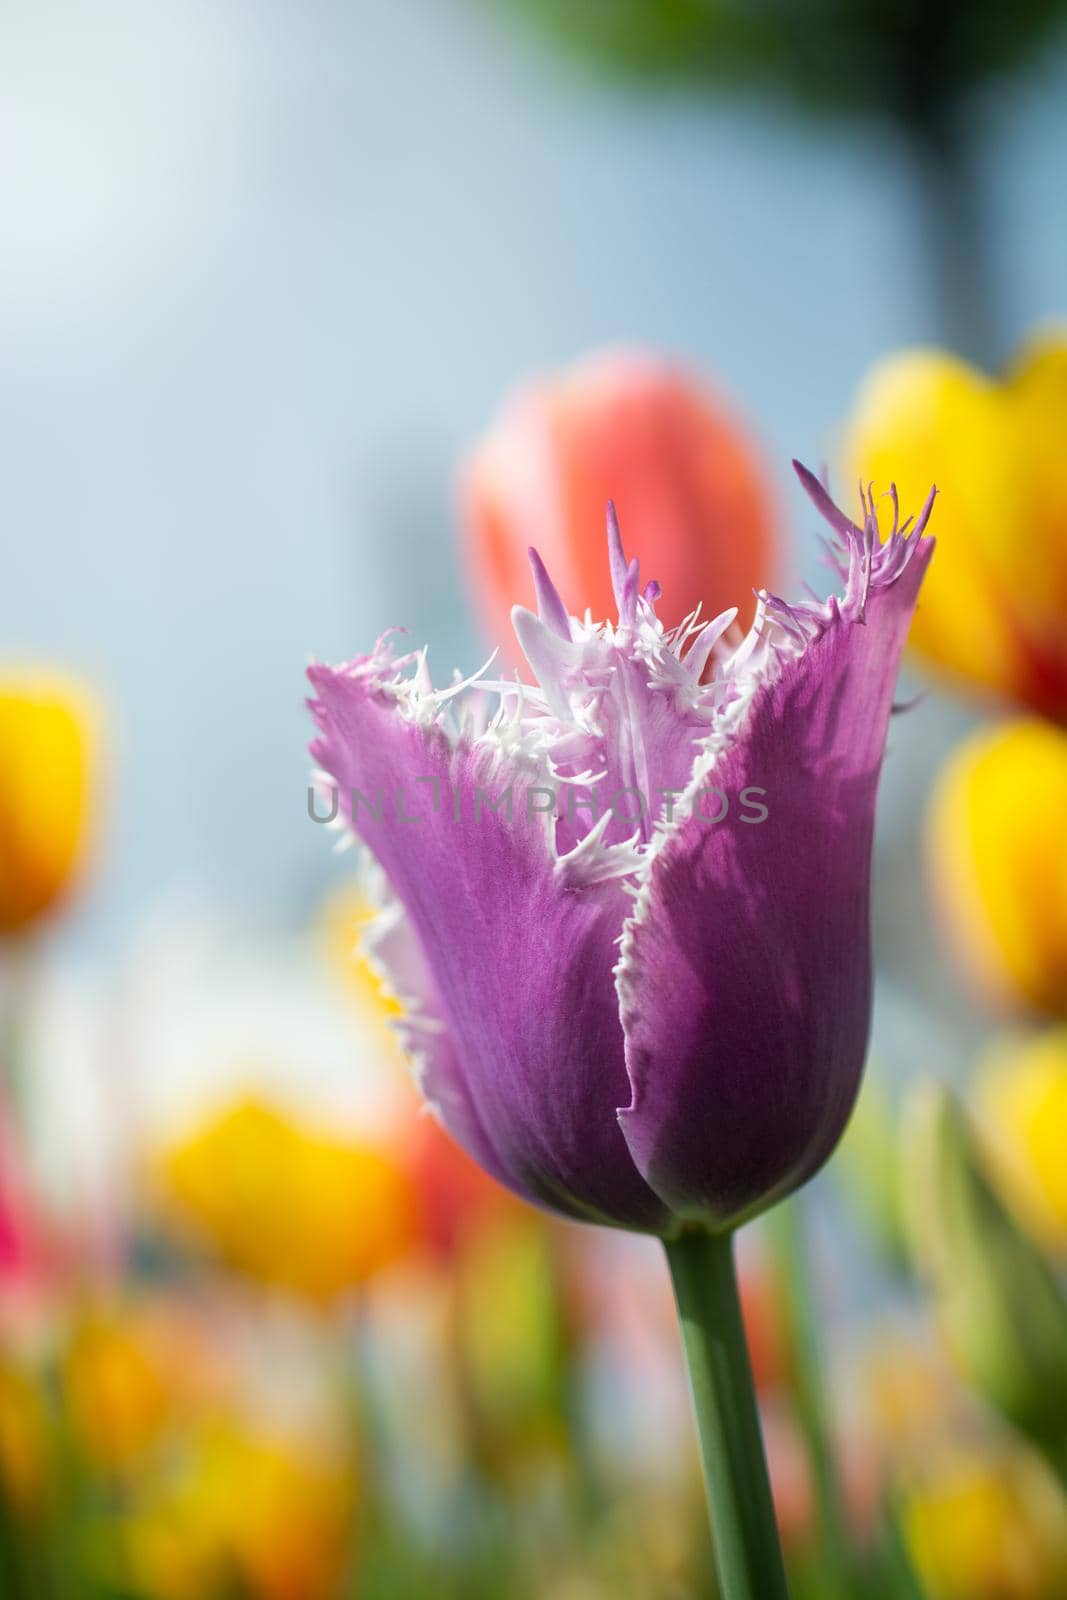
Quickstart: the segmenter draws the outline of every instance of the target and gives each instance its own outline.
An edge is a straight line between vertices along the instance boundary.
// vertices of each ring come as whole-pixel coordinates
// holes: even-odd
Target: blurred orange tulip
[[[0,937],[20,933],[53,908],[66,894],[85,853],[95,737],[96,716],[86,693],[76,685],[32,674],[0,675]]]
[[[750,440],[728,408],[687,373],[655,354],[622,351],[597,354],[515,393],[468,462],[461,478],[461,519],[472,589],[491,643],[513,651],[510,612],[514,602],[535,603],[526,549],[536,545],[567,603],[589,605],[595,617],[613,616],[615,607],[604,550],[606,501],[616,503],[627,550],[662,587],[661,617],[670,627],[701,602],[708,617],[737,604],[743,626],[754,611],[753,591],[775,577],[777,552],[768,480]]]

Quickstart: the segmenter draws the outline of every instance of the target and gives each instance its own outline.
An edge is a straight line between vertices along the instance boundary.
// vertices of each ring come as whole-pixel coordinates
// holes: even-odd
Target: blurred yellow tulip
[[[930,1600],[1060,1600],[1067,1591],[1067,1502],[1054,1476],[1040,1459],[1014,1446],[996,1449],[972,1447],[936,1453],[904,1495],[903,1525],[909,1552]]]
[[[126,1560],[138,1591],[162,1600],[220,1600],[237,1592],[254,1600],[323,1600],[338,1593],[351,1554],[354,1463],[328,1450],[231,1419],[217,1419],[197,1429],[169,1461],[158,1479],[143,1480],[124,1543]]]
[[[918,656],[959,683],[1067,722],[1067,333],[1043,335],[1023,350],[1002,381],[996,381],[942,350],[907,351],[878,363],[863,384],[846,434],[844,454],[849,476],[884,488],[895,481],[902,503],[921,503],[931,479],[938,484],[937,560],[932,564],[912,628],[911,643]]]
[[[1020,1222],[1052,1253],[1067,1255],[1067,1025],[1024,1039],[1003,1041],[991,1049],[978,1076],[975,1102],[988,1149],[1004,1194]]]
[[[378,1016],[383,1022],[394,1020],[403,1014],[403,1008],[375,969],[363,947],[364,934],[380,912],[358,884],[345,886],[327,897],[320,910],[319,928],[325,955],[330,967],[352,992],[366,1014]],[[391,1031],[388,1036],[398,1059],[404,1059]]]
[[[0,937],[21,933],[60,902],[69,889],[85,855],[97,718],[88,696],[79,686],[48,677],[25,674],[0,673]]]
[[[42,1392],[30,1374],[6,1359],[0,1359],[0,1501],[20,1517],[31,1517],[40,1510],[46,1494],[49,1465],[49,1444],[47,1415]]]
[[[75,1324],[63,1365],[64,1394],[71,1427],[86,1460],[108,1471],[123,1471],[135,1466],[162,1435],[178,1402],[178,1375],[188,1364],[190,1351],[176,1346],[176,1332],[151,1311],[131,1306],[96,1306],[85,1309]]]
[[[249,1097],[223,1110],[163,1157],[161,1177],[163,1196],[177,1220],[190,1226],[221,1259],[249,1276],[319,1303],[332,1302],[396,1260],[409,1246],[415,1226],[415,1201],[404,1165],[385,1149],[302,1125],[266,1103]]]
[[[935,896],[954,944],[972,976],[999,1002],[1067,1017],[1067,733],[1035,719],[1021,719],[978,732],[954,753],[942,771],[932,799],[928,821],[928,863]]]

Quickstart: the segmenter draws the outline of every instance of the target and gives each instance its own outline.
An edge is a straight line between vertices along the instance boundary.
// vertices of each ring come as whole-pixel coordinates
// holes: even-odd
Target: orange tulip
[[[557,581],[564,602],[588,604],[595,616],[612,615],[614,603],[603,552],[606,502],[614,499],[629,552],[662,585],[667,625],[674,625],[701,600],[710,616],[737,604],[743,626],[753,611],[753,589],[770,582],[776,570],[776,548],[768,482],[752,444],[728,408],[688,374],[656,355],[639,352],[599,353],[514,394],[467,464],[461,480],[461,520],[473,590],[491,643],[503,646],[512,636],[509,619],[513,603],[535,604],[526,550],[534,544]]]

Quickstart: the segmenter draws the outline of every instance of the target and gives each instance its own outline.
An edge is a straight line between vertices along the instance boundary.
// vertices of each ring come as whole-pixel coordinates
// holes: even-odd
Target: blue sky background
[[[774,466],[799,566],[810,566],[813,522],[786,478],[787,458],[832,456],[835,429],[866,366],[887,348],[935,336],[907,162],[886,134],[854,124],[812,124],[766,102],[652,99],[586,80],[479,0],[154,0],[154,4],[14,0],[0,19],[0,139],[6,260],[0,290],[1,535],[0,648],[68,665],[95,680],[110,704],[116,739],[108,860],[69,937],[107,946],[149,898],[194,880],[238,905],[283,920],[302,915],[335,870],[321,834],[303,819],[306,758],[301,674],[307,657],[352,655],[392,621],[406,621],[442,670],[480,660],[453,551],[453,468],[513,380],[609,341],[651,342],[702,366],[750,417]],[[1067,69],[1061,55],[982,111],[1008,333],[1067,308]],[[886,825],[915,807],[934,755],[964,718],[934,703],[899,734]]]

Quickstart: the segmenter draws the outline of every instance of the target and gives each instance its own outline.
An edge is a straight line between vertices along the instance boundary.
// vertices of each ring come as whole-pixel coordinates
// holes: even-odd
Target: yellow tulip
[[[230,1419],[217,1419],[195,1430],[158,1478],[142,1481],[140,1496],[126,1528],[125,1554],[138,1590],[164,1600],[207,1600],[239,1591],[251,1600],[319,1600],[337,1594],[350,1554],[352,1531],[352,1463],[324,1449]]]
[[[414,1198],[405,1168],[387,1150],[299,1124],[268,1104],[248,1098],[224,1110],[165,1155],[161,1174],[163,1194],[176,1218],[191,1226],[222,1260],[250,1276],[319,1303],[330,1303],[393,1262],[407,1249],[414,1229]]]
[[[402,1060],[402,1054],[392,1030],[384,1025],[402,1016],[403,1008],[370,958],[364,942],[368,929],[378,915],[378,909],[358,885],[348,885],[327,897],[319,912],[319,932],[324,954],[331,969],[353,995],[364,1018],[378,1018],[383,1024],[383,1042]]]
[[[52,678],[0,673],[0,937],[21,933],[57,905],[68,891],[86,852],[96,717],[86,693],[77,686]]]
[[[969,972],[999,1002],[1067,1017],[1067,733],[1037,720],[1024,719],[981,731],[959,747],[944,768],[933,796],[928,823],[928,861],[936,897],[953,941]]]
[[[988,1151],[1004,1194],[1020,1221],[1049,1251],[1064,1256],[1067,1251],[1067,1027],[1062,1026],[1026,1040],[1005,1041],[991,1049],[977,1080],[976,1102]]]
[[[43,1395],[31,1375],[6,1360],[0,1360],[0,1504],[5,1504],[21,1517],[32,1517],[40,1511],[46,1496],[50,1445],[47,1416]]]
[[[1013,1447],[970,1448],[937,1453],[905,1494],[903,1524],[909,1552],[930,1600],[1060,1600],[1067,1590],[1067,1502],[1054,1476],[1040,1459]]]
[[[130,1307],[91,1307],[83,1313],[75,1327],[63,1366],[64,1394],[72,1427],[87,1460],[111,1472],[123,1471],[136,1465],[163,1434],[176,1406],[178,1359],[165,1324],[148,1312]]]
[[[862,387],[846,434],[844,454],[849,475],[882,488],[895,481],[903,504],[921,503],[931,480],[938,484],[937,557],[930,570],[910,636],[914,653],[958,683],[1067,722],[1067,334],[1049,334],[1026,348],[1000,382],[942,351],[914,349],[877,364]]]

